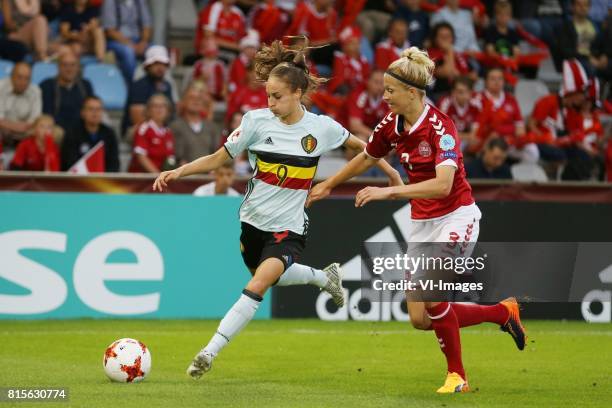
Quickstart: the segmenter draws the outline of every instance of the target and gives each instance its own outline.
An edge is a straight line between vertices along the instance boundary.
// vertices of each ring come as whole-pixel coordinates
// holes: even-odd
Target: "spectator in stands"
[[[10,60],[15,63],[18,62],[23,61],[25,57],[28,53],[27,47],[22,43],[18,41],[11,40],[7,38],[0,37],[0,59]]]
[[[237,54],[240,51],[239,44],[240,39],[246,35],[246,20],[244,14],[239,8],[235,6],[236,0],[220,0],[215,2],[211,2],[200,12],[196,29],[195,42],[195,52],[201,55],[203,39],[210,37],[214,38],[221,50],[226,52],[225,57],[229,59]]]
[[[476,80],[477,75],[471,68],[467,60],[463,54],[456,51],[454,47],[455,39],[455,33],[452,25],[446,22],[442,22],[435,25],[431,31],[431,46],[428,50],[429,57],[435,62],[436,66],[434,73],[435,81],[431,94],[431,96],[434,100],[449,92],[455,79],[461,76],[469,76]]]
[[[288,26],[290,18],[288,13],[284,12],[279,6],[275,0],[261,0],[250,10],[248,18],[250,27],[258,32],[262,42],[266,44],[271,44],[274,40],[281,39]]]
[[[591,56],[590,61],[595,70],[595,74],[602,80],[608,82],[612,81],[612,14],[610,14],[605,22],[602,30],[591,45]]]
[[[358,137],[365,141],[369,138],[377,124],[384,118],[389,109],[388,105],[382,98],[384,91],[384,83],[383,81],[384,71],[380,70],[374,70],[370,75],[365,88],[354,90],[349,96],[346,103],[347,117],[347,121],[349,131]]]
[[[215,181],[205,184],[197,188],[193,193],[193,195],[202,197],[207,196],[223,195],[230,196],[240,196],[240,194],[230,186],[234,183],[235,177],[235,172],[232,161],[228,161],[213,172],[215,179]]]
[[[58,61],[58,77],[45,79],[40,85],[43,101],[43,113],[53,116],[58,126],[65,130],[73,126],[80,118],[79,113],[86,98],[93,95],[93,88],[89,81],[80,76],[80,63],[78,59],[72,51],[66,50],[60,54]]]
[[[554,51],[556,34],[559,30],[562,23],[563,10],[562,5],[566,1],[552,0],[535,0],[533,1],[523,1],[515,3],[515,8],[519,7],[519,13],[522,17],[521,24],[528,33],[542,40]],[[556,68],[560,71],[561,69],[560,65]]]
[[[554,51],[555,62],[559,65],[562,60],[575,58],[579,60],[588,73],[592,74],[592,68],[590,64],[591,50],[591,44],[594,42],[597,35],[597,27],[588,17],[589,8],[590,4],[589,0],[572,0],[572,15],[571,19],[566,19],[555,36],[556,40],[556,47],[554,47]]]
[[[393,17],[395,19],[401,19],[406,22],[409,31],[408,38],[410,45],[416,46],[422,49],[425,41],[428,37],[429,33],[429,14],[421,9],[421,0],[398,0],[397,8]]]
[[[294,36],[299,35],[305,35],[309,38],[311,46],[332,45],[336,43],[337,39],[337,31],[338,17],[337,13],[333,7],[333,0],[305,0],[298,3],[295,9],[291,23],[287,30],[286,35]],[[333,58],[333,47],[326,47],[313,50],[311,59],[317,64],[328,65]]]
[[[259,34],[253,30],[249,30],[247,35],[240,40],[240,54],[232,62],[230,66],[228,91],[231,93],[236,91],[240,87],[246,84],[247,65],[251,62],[260,46]]]
[[[512,175],[509,167],[506,163],[508,149],[508,145],[504,139],[498,138],[493,138],[488,141],[479,157],[467,163],[465,167],[468,178],[485,179],[512,179]]]
[[[361,0],[362,6],[362,10],[358,15],[356,21],[358,25],[370,43],[375,43],[383,36],[385,31],[389,25],[392,15],[395,10],[395,0]],[[357,3],[360,1],[351,0]]]
[[[26,45],[30,50],[34,51],[36,59],[44,61],[48,58],[49,44],[48,39],[49,29],[47,19],[41,13],[41,5],[39,0],[22,1],[20,0],[2,0],[2,11],[4,22],[4,26],[10,40],[18,41]]]
[[[226,85],[226,67],[223,61],[218,58],[219,51],[214,39],[211,38],[204,41],[203,57],[194,63],[190,81],[199,81],[204,82],[215,100],[219,101],[223,101],[227,92]]]
[[[175,139],[175,154],[178,164],[182,165],[203,156],[211,154],[219,148],[221,131],[213,121],[205,118],[204,114],[205,108],[205,100],[211,97],[207,95],[206,88],[196,83],[192,83],[183,94],[183,98],[180,102],[180,116],[173,121],[169,126]]]
[[[137,57],[142,57],[149,46],[152,30],[151,14],[146,0],[104,0],[101,17],[107,40],[107,48],[115,54],[126,83],[131,83],[137,64]]]
[[[14,65],[11,76],[0,80],[0,142],[3,138],[6,140],[20,140],[24,138],[26,134],[30,129],[35,119],[39,117],[42,112],[42,97],[40,88],[36,85],[31,83],[31,68],[26,62],[21,62]]]
[[[498,0],[495,4],[495,21],[485,31],[484,35],[485,45],[485,51],[489,57],[497,60],[497,64],[501,64],[504,66],[508,66],[507,62],[511,59],[513,71],[517,69],[516,60],[520,53],[519,43],[520,38],[516,29],[510,25],[512,18],[512,4],[507,0]]]
[[[265,87],[265,84],[257,80],[255,72],[255,67],[252,61],[247,67],[247,84],[237,89],[230,97],[228,101],[226,116],[226,122],[228,124],[234,113],[238,112],[245,113],[255,109],[266,108],[268,107],[267,98],[268,98]]]
[[[52,116],[43,114],[36,119],[33,125],[33,135],[21,141],[17,147],[10,168],[13,170],[36,171],[50,171],[54,172],[60,170],[60,155],[53,139],[54,123]]]
[[[441,22],[447,22],[452,26],[455,38],[454,45],[455,51],[462,53],[472,54],[481,50],[478,44],[474,27],[474,22],[470,11],[459,8],[459,0],[447,0],[446,5],[437,11],[431,18],[431,24],[435,25]]]
[[[170,62],[167,50],[164,46],[155,45],[147,49],[143,66],[147,74],[140,79],[132,83],[129,89],[122,125],[122,132],[125,132],[129,127],[140,125],[145,119],[145,107],[150,97],[155,94],[160,93],[165,95],[172,104],[172,85],[164,78],[169,67]]]
[[[343,29],[339,35],[339,41],[343,50],[334,52],[332,78],[328,84],[328,91],[333,94],[346,95],[353,90],[364,87],[369,76],[370,70],[370,66],[366,58],[361,55],[360,48],[361,30],[356,26],[350,26]]]
[[[376,45],[375,52],[375,66],[377,69],[386,70],[390,63],[400,58],[401,52],[405,49],[409,48],[410,44],[408,40],[408,25],[403,19],[393,19],[390,23],[388,31],[388,38],[387,38]]]
[[[119,171],[119,157],[117,137],[114,131],[109,127],[102,123],[104,111],[103,103],[98,97],[90,96],[85,99],[83,106],[80,112],[81,120],[73,127],[67,131],[62,141],[61,150],[61,167],[62,171],[68,171],[83,156],[100,142],[104,142],[104,152],[105,172],[115,172]]]
[[[455,79],[452,86],[452,90],[450,95],[442,97],[438,104],[440,110],[449,116],[455,124],[457,131],[462,142],[461,150],[468,154],[475,154],[481,146],[476,136],[478,125],[479,110],[472,102],[473,86],[473,82],[469,77],[462,76]]]
[[[505,84],[503,70],[499,68],[491,68],[485,75],[485,90],[477,95],[474,102],[480,111],[477,136],[482,145],[490,138],[504,138],[509,146],[508,155],[515,160],[532,163],[536,163],[539,158],[539,152],[535,143],[530,143],[525,136],[525,127],[518,103],[513,95],[504,91]]]
[[[136,129],[134,137],[133,150],[133,154],[128,172],[140,172],[157,173],[163,170],[168,170],[176,167],[176,163],[174,145],[174,138],[171,130],[165,126],[169,117],[171,108],[170,100],[163,94],[155,94],[148,100],[146,108],[146,121],[140,124]]]
[[[73,44],[73,49],[76,55],[79,55],[83,52],[95,55],[98,61],[103,61],[106,50],[106,40],[104,32],[99,23],[99,7],[88,6],[89,0],[75,0],[73,4],[68,4],[60,16],[60,34],[64,42]],[[74,48],[79,48],[77,52]]]

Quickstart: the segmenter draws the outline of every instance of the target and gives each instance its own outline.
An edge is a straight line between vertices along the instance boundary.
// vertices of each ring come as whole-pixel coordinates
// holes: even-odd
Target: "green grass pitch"
[[[186,377],[185,370],[192,357],[209,338],[218,324],[214,321],[81,320],[71,321],[0,321],[0,387],[64,386],[69,388],[70,403],[16,403],[17,407],[69,406],[82,407],[208,407],[212,406],[277,407],[412,407],[476,407],[480,406],[509,407],[612,407],[612,324],[601,325],[578,322],[526,322],[530,337],[527,349],[519,353],[509,336],[490,324],[462,330],[463,357],[473,392],[459,395],[436,395],[435,390],[444,381],[445,363],[432,332],[421,332],[413,329],[405,322],[322,322],[314,320],[253,321],[217,358],[211,371],[198,382]],[[107,345],[120,337],[134,337],[146,343],[152,352],[152,372],[144,382],[137,384],[117,384],[109,382],[103,373],[102,356]],[[0,408],[12,405],[0,402]]]

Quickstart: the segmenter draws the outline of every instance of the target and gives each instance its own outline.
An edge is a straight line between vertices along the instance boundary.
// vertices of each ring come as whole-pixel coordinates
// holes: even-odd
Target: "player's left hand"
[[[392,194],[392,187],[379,188],[381,187],[366,187],[358,192],[356,196],[355,203],[355,207],[362,207],[370,201],[390,199]]]

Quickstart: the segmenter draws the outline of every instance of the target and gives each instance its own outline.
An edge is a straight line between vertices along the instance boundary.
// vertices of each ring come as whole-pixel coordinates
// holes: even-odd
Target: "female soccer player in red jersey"
[[[391,110],[374,130],[365,149],[334,176],[317,185],[311,190],[307,204],[326,197],[335,186],[367,170],[394,148],[409,177],[409,185],[381,188],[368,186],[357,193],[356,206],[360,207],[373,200],[410,199],[412,208],[410,244],[431,242],[458,243],[467,248],[477,241],[481,213],[474,201],[466,178],[459,140],[454,123],[441,111],[425,102],[425,89],[432,81],[434,63],[425,52],[415,47],[403,51],[402,56],[389,66],[384,77],[385,91],[383,97]],[[491,306],[433,301],[413,297],[414,293],[407,293],[407,307],[413,327],[423,330],[434,330],[438,341],[447,361],[448,371],[445,384],[438,389],[439,393],[465,392],[469,390],[467,378],[462,364],[459,328],[486,322],[496,323],[511,335],[520,351],[524,348],[526,335],[520,321],[518,304],[513,297]],[[470,256],[469,252],[459,256]]]

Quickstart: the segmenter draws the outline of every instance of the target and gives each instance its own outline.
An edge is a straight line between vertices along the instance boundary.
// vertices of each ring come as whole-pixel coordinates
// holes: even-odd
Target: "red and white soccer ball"
[[[151,355],[148,347],[140,341],[129,338],[122,338],[112,343],[106,350],[104,354],[103,363],[104,370],[106,374],[112,381],[121,382],[139,382],[145,379],[150,372],[151,368]]]

